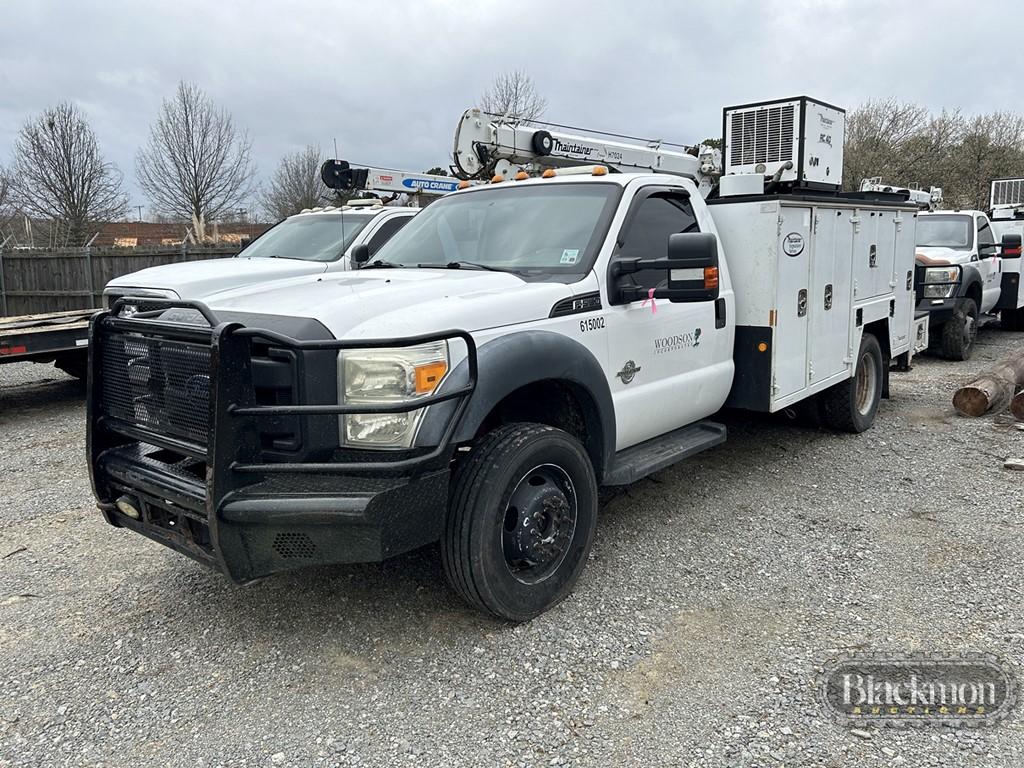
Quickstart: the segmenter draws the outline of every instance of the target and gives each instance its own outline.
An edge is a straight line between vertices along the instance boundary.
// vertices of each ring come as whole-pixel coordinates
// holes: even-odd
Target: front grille
[[[109,333],[104,336],[102,344],[102,381],[99,405],[103,414],[150,430],[206,446],[208,438],[210,383],[210,345],[130,333]]]

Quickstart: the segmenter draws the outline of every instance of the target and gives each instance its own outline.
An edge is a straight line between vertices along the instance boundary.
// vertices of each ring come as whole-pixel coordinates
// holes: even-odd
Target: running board
[[[709,421],[702,421],[654,438],[616,453],[611,467],[605,475],[604,484],[613,486],[628,485],[702,451],[725,442],[727,434],[725,425]]]

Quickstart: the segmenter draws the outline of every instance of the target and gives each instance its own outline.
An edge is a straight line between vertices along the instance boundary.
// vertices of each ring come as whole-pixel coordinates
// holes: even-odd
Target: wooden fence
[[[153,266],[179,262],[194,261],[232,256],[238,252],[239,245],[222,245],[210,247],[104,248],[57,250],[34,250],[0,251],[0,316],[16,316],[102,307],[102,290],[111,279]]]

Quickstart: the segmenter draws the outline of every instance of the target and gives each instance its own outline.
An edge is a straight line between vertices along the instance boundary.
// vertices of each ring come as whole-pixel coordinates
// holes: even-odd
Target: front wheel
[[[832,387],[821,394],[821,419],[829,428],[856,433],[866,431],[872,424],[878,408],[884,384],[884,370],[880,345],[875,336],[864,332],[857,358],[853,377]]]
[[[977,334],[979,319],[979,312],[977,303],[971,298],[964,298],[959,302],[951,318],[943,325],[941,335],[941,347],[943,355],[949,359],[957,361],[966,361],[970,357]]]
[[[452,483],[442,551],[445,574],[453,587],[469,604],[507,620],[524,621],[538,615],[564,598],[572,590],[586,561],[593,538],[597,517],[597,490],[594,469],[580,442],[564,431],[541,424],[519,423],[503,426],[484,437],[459,466]]]

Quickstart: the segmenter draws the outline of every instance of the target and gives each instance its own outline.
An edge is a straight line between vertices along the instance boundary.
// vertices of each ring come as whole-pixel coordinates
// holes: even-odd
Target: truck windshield
[[[588,271],[607,230],[608,224],[622,191],[618,184],[591,182],[516,186],[511,183],[447,197],[431,204],[381,248],[378,254],[382,261],[407,267],[443,267],[461,263],[466,268],[498,269],[513,272],[525,279],[573,281]]]
[[[321,262],[334,261],[341,257],[359,233],[374,217],[369,215],[337,214],[297,215],[284,220],[272,228],[239,253],[239,257],[254,258],[282,258]]]
[[[946,247],[961,250],[970,250],[973,232],[972,217],[967,215],[923,215],[918,217],[917,228],[917,245],[924,247]]]

